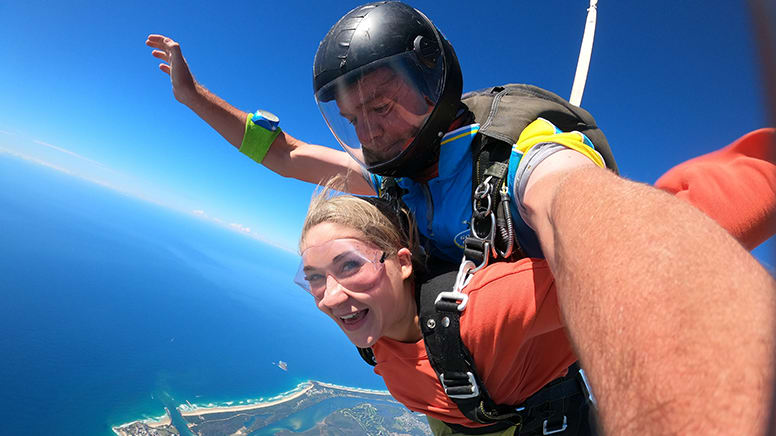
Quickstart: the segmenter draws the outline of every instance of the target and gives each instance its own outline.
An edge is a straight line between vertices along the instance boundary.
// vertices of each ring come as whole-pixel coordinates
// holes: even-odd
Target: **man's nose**
[[[357,134],[362,144],[368,144],[374,142],[375,140],[383,135],[383,129],[381,124],[368,119],[363,121],[358,121],[357,130]]]

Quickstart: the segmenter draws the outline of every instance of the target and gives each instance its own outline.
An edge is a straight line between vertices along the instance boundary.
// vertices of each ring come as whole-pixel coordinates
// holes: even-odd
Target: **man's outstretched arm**
[[[162,71],[169,74],[175,98],[193,111],[238,150],[242,145],[248,113],[234,107],[196,82],[184,57],[179,43],[165,36],[152,34],[148,36],[146,44],[155,49],[151,55],[163,61],[159,66]],[[321,183],[338,174],[345,175],[350,192],[358,194],[374,194],[373,188],[363,177],[359,165],[344,152],[322,146],[310,144],[295,138],[283,131],[275,138],[261,162],[266,167],[282,176],[293,178],[313,183]]]
[[[623,179],[594,165],[579,153],[567,150],[555,154],[537,166],[530,179],[523,199],[528,223],[537,231],[543,250],[555,276],[561,308],[570,335],[591,382],[599,405],[602,424],[607,434],[763,434],[770,408],[774,365],[774,315],[776,283],[761,265],[729,234],[697,209],[658,189]]]

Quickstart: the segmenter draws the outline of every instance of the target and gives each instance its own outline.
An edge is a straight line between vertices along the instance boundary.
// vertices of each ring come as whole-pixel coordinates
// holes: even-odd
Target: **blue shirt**
[[[420,233],[426,238],[429,253],[439,258],[455,262],[460,261],[463,255],[464,241],[469,234],[472,215],[472,140],[479,131],[480,124],[471,124],[447,133],[441,140],[437,176],[427,182],[417,182],[409,178],[396,178],[397,184],[407,192],[402,198],[415,215]],[[525,222],[517,209],[517,193],[525,188],[525,184],[515,182],[527,181],[533,169],[544,159],[556,151],[566,148],[580,152],[600,167],[606,167],[603,158],[587,136],[577,131],[565,133],[548,120],[540,117],[528,125],[521,133],[517,143],[512,146],[505,183],[510,189],[510,210],[516,239],[525,256],[544,258],[536,233]],[[366,173],[376,192],[380,192],[382,176]],[[524,165],[520,165],[524,152],[529,156]]]
[[[399,186],[407,191],[402,198],[415,215],[420,233],[427,239],[430,254],[452,262],[459,262],[463,255],[463,242],[470,233],[470,223],[472,215],[472,155],[471,150],[472,140],[479,130],[480,124],[471,124],[447,133],[441,140],[438,170],[438,176],[426,182],[418,182],[405,177],[395,179]],[[535,234],[521,219],[513,202],[510,203],[518,239],[526,254],[532,257],[542,257]],[[369,174],[370,181],[378,193],[382,180],[382,176]],[[506,186],[514,186],[511,179]]]

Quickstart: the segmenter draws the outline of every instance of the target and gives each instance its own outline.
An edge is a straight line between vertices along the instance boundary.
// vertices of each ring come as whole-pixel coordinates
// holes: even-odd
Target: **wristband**
[[[262,162],[275,138],[280,134],[281,130],[278,126],[279,121],[277,117],[269,112],[261,110],[257,110],[256,112],[247,116],[246,120],[244,136],[239,151],[258,163]]]

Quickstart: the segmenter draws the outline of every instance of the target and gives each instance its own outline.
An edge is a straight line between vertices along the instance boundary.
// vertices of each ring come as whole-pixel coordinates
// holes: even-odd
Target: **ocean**
[[[216,225],[17,158],[0,153],[0,387],[0,435],[113,435],[111,427],[137,419],[164,415],[164,404],[220,404],[274,396],[310,379],[369,389],[385,389],[383,382],[362,360],[335,324],[318,311],[310,297],[291,282],[298,262],[297,256]],[[272,363],[282,360],[288,363],[288,372]]]

